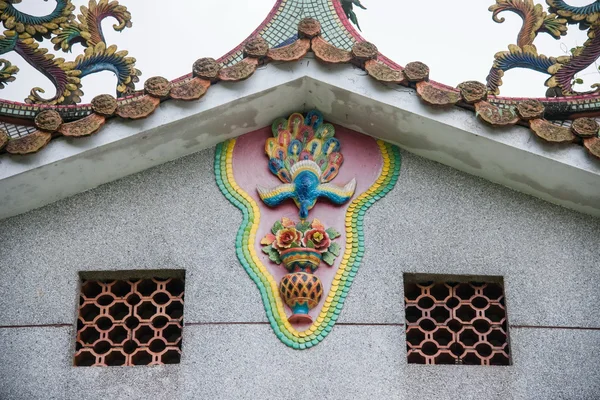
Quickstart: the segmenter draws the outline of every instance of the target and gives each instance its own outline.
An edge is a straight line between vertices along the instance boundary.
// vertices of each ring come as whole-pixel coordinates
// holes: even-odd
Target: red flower
[[[305,232],[303,243],[305,247],[309,247],[307,242],[310,241],[314,244],[314,249],[322,253],[326,252],[331,244],[331,241],[327,233],[324,229],[317,229],[313,228]]]
[[[299,246],[301,242],[302,238],[302,233],[294,228],[283,228],[276,233],[275,240],[273,243],[273,247],[279,250],[283,250],[291,248],[292,244],[295,243]]]

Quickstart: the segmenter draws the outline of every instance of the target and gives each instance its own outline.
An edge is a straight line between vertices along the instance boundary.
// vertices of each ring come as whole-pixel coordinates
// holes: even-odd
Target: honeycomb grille
[[[423,364],[510,365],[507,325],[507,320],[503,287],[502,283],[458,282],[409,282],[405,281],[405,303],[407,354],[408,363]]]
[[[175,364],[180,362],[184,298],[184,280],[179,278],[164,279],[152,278],[135,280],[84,280],[81,287],[76,347],[74,362],[75,366],[122,366]]]

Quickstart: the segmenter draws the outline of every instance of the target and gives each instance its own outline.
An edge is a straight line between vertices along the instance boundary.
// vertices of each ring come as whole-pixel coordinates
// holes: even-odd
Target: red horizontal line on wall
[[[527,329],[551,329],[574,330],[589,330],[600,331],[600,327],[588,327],[566,326],[544,326],[522,325],[509,325],[510,330],[511,329],[518,329],[522,328]]]
[[[55,328],[70,327],[74,325],[70,324],[31,324],[29,325],[0,325],[0,329],[4,329],[23,328]]]
[[[269,325],[269,322],[265,321],[245,322],[185,322],[184,320],[184,326],[193,326],[214,325]]]
[[[403,323],[348,323],[338,322],[337,325],[348,326],[394,326],[403,327],[406,325]]]
[[[190,322],[185,322],[184,325],[192,326],[213,325],[268,325],[270,322],[262,322],[258,321],[256,322]],[[335,325],[350,326],[397,326],[402,327],[405,325],[402,323],[347,323],[339,322]]]
[[[509,325],[509,329],[550,329],[573,330],[585,330],[600,331],[600,327],[561,326],[523,325]],[[184,326],[199,326],[222,325],[269,325],[269,322],[265,321],[243,322],[184,322]],[[40,324],[18,325],[0,325],[0,329],[34,328],[55,328],[72,327],[73,324],[60,323],[58,324]],[[402,327],[406,324],[400,323],[350,323],[338,322],[337,325],[346,326],[393,326]]]

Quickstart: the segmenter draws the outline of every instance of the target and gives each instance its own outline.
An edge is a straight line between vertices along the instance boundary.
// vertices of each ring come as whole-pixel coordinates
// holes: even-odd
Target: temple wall
[[[212,149],[119,180],[34,211],[0,221],[0,399],[162,399],[259,398],[528,399],[600,399],[600,250],[600,220],[538,200],[403,151],[402,171],[396,187],[366,213],[365,224],[365,257],[333,333],[314,348],[302,351],[291,350],[277,339],[268,325],[259,292],[235,257],[234,242],[242,214],[222,196],[214,181]],[[74,335],[80,271],[131,270],[141,269],[185,269],[186,279],[182,361],[177,365],[153,367],[73,367]],[[472,275],[499,275],[504,277],[513,365],[504,367],[407,365],[405,356],[403,272]]]

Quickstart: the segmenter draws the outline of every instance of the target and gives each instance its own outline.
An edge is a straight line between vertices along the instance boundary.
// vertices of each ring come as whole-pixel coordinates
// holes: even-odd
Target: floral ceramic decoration
[[[400,161],[398,149],[392,145],[326,122],[319,111],[313,110],[304,114],[294,113],[288,117],[275,120],[271,127],[260,129],[217,146],[215,168],[218,185],[228,200],[243,212],[243,221],[236,237],[235,251],[242,265],[260,290],[266,313],[274,332],[281,341],[294,349],[304,349],[316,345],[330,333],[340,313],[365,252],[362,225],[366,210],[392,188],[398,178]]]
[[[283,263],[285,267],[290,273],[284,276],[280,284],[280,293],[284,301],[292,310],[293,314],[289,318],[289,322],[312,323],[312,318],[308,315],[308,311],[316,306],[322,298],[323,288],[320,280],[314,273],[319,267],[321,260],[331,267],[336,257],[340,254],[340,245],[332,241],[341,235],[333,228],[325,229],[324,225],[316,218],[311,222],[303,221],[296,223],[288,218],[284,217],[273,225],[272,230],[261,240],[261,244],[265,245],[262,250],[269,255],[269,259],[279,265]]]
[[[266,245],[262,250],[269,255],[269,259],[277,264],[283,263],[290,273],[284,276],[279,285],[281,297],[292,310],[292,315],[287,319],[291,323],[312,323],[314,319],[307,313],[320,302],[323,290],[321,280],[314,274],[322,261],[332,266],[335,258],[340,252],[340,245],[331,241],[341,235],[333,228],[327,230],[317,218],[309,223],[306,219],[320,197],[340,206],[349,201],[355,191],[357,181],[353,179],[344,186],[339,186],[330,182],[338,175],[344,159],[339,141],[335,136],[335,128],[330,124],[324,124],[321,112],[314,110],[307,113],[306,117],[298,113],[292,114],[289,118],[276,120],[272,125],[273,137],[266,140],[265,151],[269,160],[269,170],[284,183],[269,189],[258,185],[257,190],[263,202],[270,207],[276,207],[290,198],[299,209],[300,222],[296,223],[285,217],[273,225],[272,232],[264,237],[261,242]]]
[[[262,250],[268,254],[270,259],[277,264],[282,263],[281,254],[293,248],[301,248],[311,249],[316,253],[320,253],[324,262],[332,267],[335,257],[339,256],[340,248],[339,244],[332,241],[340,236],[340,233],[333,228],[326,229],[318,219],[315,219],[311,222],[302,222],[296,223],[288,218],[284,217],[273,225],[272,232],[268,234],[261,240],[261,244],[265,245]]]

